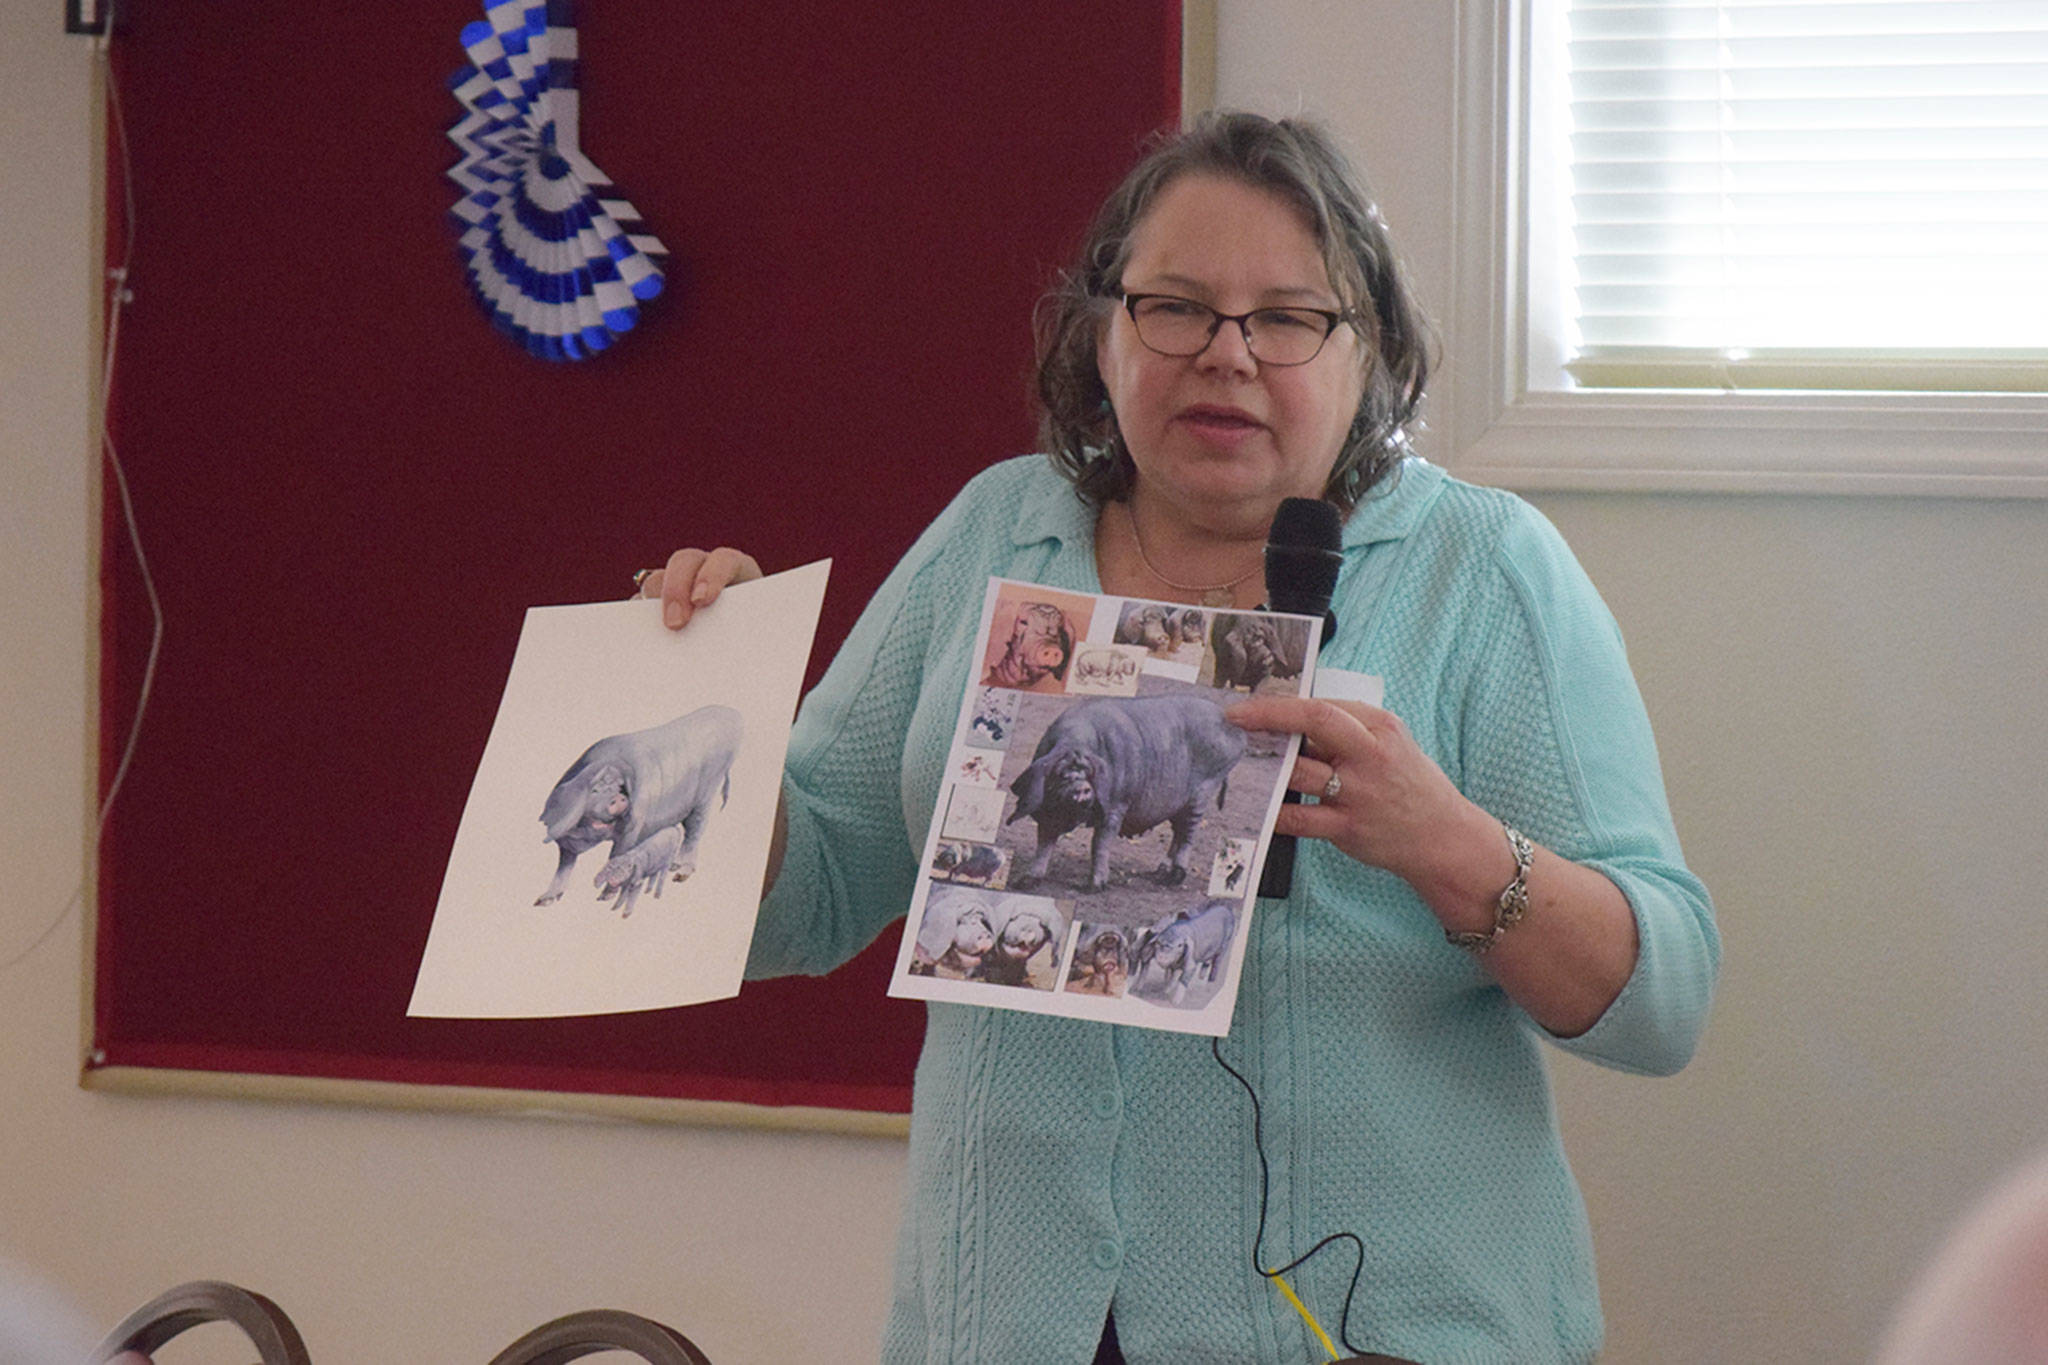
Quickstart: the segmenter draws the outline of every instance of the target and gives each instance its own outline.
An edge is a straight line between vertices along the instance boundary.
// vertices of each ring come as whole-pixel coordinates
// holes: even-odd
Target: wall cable
[[[130,769],[156,673],[164,635],[164,611],[144,552],[129,484],[111,432],[111,401],[121,315],[134,297],[130,285],[136,230],[133,162],[110,51],[116,24],[116,5],[110,1],[105,12],[105,28],[94,41],[119,159],[123,204],[123,233],[121,263],[107,270],[108,294],[97,411],[104,457],[114,475],[124,522],[152,614],[151,642],[120,762],[97,809],[93,839],[95,853],[101,848],[113,803]],[[20,965],[44,945],[84,901],[89,870],[83,870],[73,895],[33,940],[0,964],[0,973]]]

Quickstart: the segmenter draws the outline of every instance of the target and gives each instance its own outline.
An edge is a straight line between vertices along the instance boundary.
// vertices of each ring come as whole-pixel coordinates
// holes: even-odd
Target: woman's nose
[[[1223,319],[1207,345],[1195,358],[1198,368],[1245,375],[1256,374],[1258,362],[1250,350],[1244,322]]]

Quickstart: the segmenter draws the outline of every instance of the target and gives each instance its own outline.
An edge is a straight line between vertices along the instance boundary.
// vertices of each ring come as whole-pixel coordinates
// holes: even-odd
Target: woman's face
[[[1137,472],[1137,499],[1214,531],[1262,534],[1283,497],[1320,497],[1363,396],[1365,369],[1362,342],[1349,326],[1339,325],[1313,360],[1290,368],[1260,364],[1247,352],[1241,329],[1226,322],[1200,355],[1175,358],[1145,348],[1128,313],[1118,307],[1098,336],[1097,364]],[[1341,308],[1309,224],[1294,206],[1270,191],[1208,174],[1188,174],[1167,187],[1136,227],[1121,284],[1127,293],[1164,293],[1188,298],[1230,315],[1273,306]]]

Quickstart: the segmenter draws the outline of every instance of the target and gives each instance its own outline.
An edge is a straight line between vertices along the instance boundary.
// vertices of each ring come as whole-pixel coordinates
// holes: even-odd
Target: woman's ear
[[[1109,375],[1105,371],[1105,357],[1108,353],[1111,330],[1120,307],[1103,307],[1100,311],[1094,326],[1092,363],[1102,392],[1099,408],[1101,413],[1113,426],[1115,419],[1111,395],[1112,388]]]

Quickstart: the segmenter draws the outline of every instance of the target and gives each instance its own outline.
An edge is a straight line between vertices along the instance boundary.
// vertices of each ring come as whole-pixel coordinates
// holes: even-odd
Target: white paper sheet
[[[731,587],[678,633],[663,627],[658,601],[646,600],[529,609],[499,710],[459,826],[408,1013],[413,1016],[491,1018],[601,1014],[678,1006],[734,996],[739,989],[758,906],[788,737],[820,611],[830,561]],[[581,851],[552,903],[536,904],[555,883],[561,845],[547,841],[542,817],[552,800],[557,812],[582,810]],[[638,816],[655,840],[628,847],[603,890],[598,883]],[[556,797],[556,787],[589,750],[614,776],[586,770]],[[678,883],[674,865],[701,821],[693,871]]]
[[[1301,615],[1231,612],[1068,592],[993,578],[982,605],[980,665],[961,705],[946,779],[931,828],[889,993],[1220,1036],[1228,1029],[1265,854],[1300,738],[1246,734],[1221,719],[1230,704],[1251,694],[1306,696],[1315,679],[1312,634],[1321,624]],[[1130,812],[1106,837],[1099,879],[1090,826],[1059,827],[1111,808]],[[1173,858],[1176,816],[1188,832],[1180,858]]]

